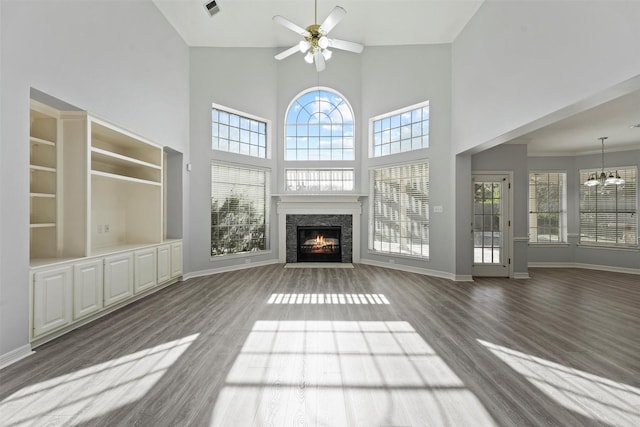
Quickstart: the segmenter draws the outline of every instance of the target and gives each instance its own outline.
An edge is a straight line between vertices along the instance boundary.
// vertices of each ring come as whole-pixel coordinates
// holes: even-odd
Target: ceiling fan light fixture
[[[326,36],[322,35],[318,40],[318,46],[322,49],[326,49],[329,45],[329,40]]]
[[[308,41],[304,40],[301,40],[299,43],[299,49],[301,53],[305,53],[311,46],[311,45]]]
[[[329,49],[324,49],[322,52],[322,54],[325,60],[329,60],[332,56],[332,51],[328,50]]]
[[[312,51],[313,50],[309,50],[305,56],[304,59],[308,64],[312,64],[314,60],[314,55]]]

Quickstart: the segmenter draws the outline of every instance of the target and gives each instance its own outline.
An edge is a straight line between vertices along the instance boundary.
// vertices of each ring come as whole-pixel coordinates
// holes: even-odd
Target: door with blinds
[[[509,210],[509,192],[510,184],[508,175],[477,175],[473,174],[473,221],[472,225],[473,243],[473,263],[472,272],[473,276],[509,277],[510,271],[509,244],[509,229],[510,225]]]

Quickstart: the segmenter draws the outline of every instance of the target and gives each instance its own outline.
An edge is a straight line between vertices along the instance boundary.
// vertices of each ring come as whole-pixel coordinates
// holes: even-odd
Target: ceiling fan
[[[314,24],[310,25],[305,29],[292,22],[286,18],[280,15],[273,16],[273,20],[304,37],[299,43],[276,55],[274,59],[281,60],[297,52],[306,53],[304,58],[306,62],[310,64],[315,62],[317,72],[319,72],[325,69],[325,61],[330,59],[332,55],[332,51],[327,48],[334,48],[348,51],[356,53],[361,53],[363,49],[362,45],[357,43],[336,39],[331,39],[327,37],[328,33],[339,23],[346,13],[345,9],[339,6],[335,6],[322,24],[317,24],[317,0],[315,0],[315,15]]]

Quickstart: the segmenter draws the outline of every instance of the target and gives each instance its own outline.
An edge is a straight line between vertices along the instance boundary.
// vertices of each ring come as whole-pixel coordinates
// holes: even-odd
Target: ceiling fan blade
[[[320,26],[320,33],[326,34],[338,24],[342,19],[346,13],[345,9],[339,6],[335,6],[334,8]]]
[[[331,47],[356,53],[362,53],[364,46],[360,44],[353,42],[336,39],[329,39],[329,46]]]
[[[321,52],[317,51],[314,55],[314,60],[316,67],[317,72],[322,72],[325,68],[325,60]]]
[[[280,54],[275,55],[275,59],[277,60],[281,60],[296,53],[300,51],[298,43],[290,48],[286,50],[279,53]]]
[[[280,15],[273,16],[274,21],[304,37],[309,37],[311,34],[305,29],[292,22],[286,18]]]

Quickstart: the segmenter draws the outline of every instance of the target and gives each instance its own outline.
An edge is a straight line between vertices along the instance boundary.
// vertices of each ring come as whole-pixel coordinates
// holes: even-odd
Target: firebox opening
[[[297,258],[298,262],[341,262],[342,258],[340,241],[341,237],[341,227],[298,226],[297,231],[298,236],[297,243]]]

